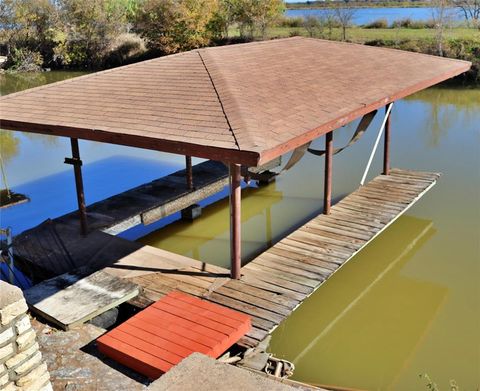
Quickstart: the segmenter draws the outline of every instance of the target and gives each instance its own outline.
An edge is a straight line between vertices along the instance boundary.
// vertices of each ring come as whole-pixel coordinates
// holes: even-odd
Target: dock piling
[[[325,166],[324,189],[324,214],[330,214],[331,203],[332,181],[332,174],[333,140],[333,131],[326,134],[325,153]]]
[[[241,187],[240,183],[241,179],[241,166],[238,164],[230,164],[230,234],[231,256],[231,278],[236,279],[240,279],[241,259]]]
[[[72,159],[66,158],[65,163],[73,165],[75,178],[76,190],[78,206],[80,221],[80,226],[81,234],[85,236],[87,233],[87,217],[85,200],[83,182],[81,167],[82,166],[82,162],[80,158],[78,139],[74,138],[71,138]]]
[[[384,149],[383,170],[383,174],[385,175],[389,175],[390,173],[390,134],[391,122],[390,120],[391,114],[386,117],[387,118],[385,126],[384,145]],[[386,106],[385,110],[387,111],[389,106]]]

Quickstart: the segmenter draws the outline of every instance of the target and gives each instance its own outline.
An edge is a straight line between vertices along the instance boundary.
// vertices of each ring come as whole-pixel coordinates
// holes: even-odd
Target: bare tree
[[[480,0],[452,0],[452,4],[460,10],[463,14],[465,18],[468,22],[472,23],[474,27],[480,28]]]
[[[311,15],[304,18],[303,25],[310,37],[318,37],[322,34],[324,26],[324,21],[322,17],[323,16],[313,16]]]
[[[450,4],[449,0],[432,0],[432,17],[436,31],[435,38],[437,49],[438,55],[443,56],[443,49],[444,31],[447,25],[451,18],[450,10],[451,12]]]
[[[349,4],[349,0],[344,0],[342,5],[338,6],[334,9],[336,18],[342,29],[342,40],[345,41],[346,39],[346,29],[351,25],[355,15],[356,9]]]

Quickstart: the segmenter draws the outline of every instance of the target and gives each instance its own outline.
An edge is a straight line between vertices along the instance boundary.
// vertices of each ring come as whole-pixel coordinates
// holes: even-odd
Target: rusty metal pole
[[[324,187],[324,209],[323,213],[328,215],[330,212],[331,204],[332,182],[332,168],[333,146],[333,131],[326,134],[325,151],[325,164]]]
[[[80,222],[81,234],[86,236],[87,232],[87,218],[85,200],[81,167],[82,163],[80,157],[78,139],[74,138],[71,138],[72,159],[66,159],[66,162],[73,164],[74,170],[76,189]]]
[[[186,164],[186,178],[187,186],[188,190],[193,190],[193,177],[192,164],[192,160],[191,156],[185,156]]]
[[[385,175],[389,175],[390,173],[390,133],[391,123],[390,125],[391,110],[389,114],[388,111],[388,106],[389,108],[388,104],[385,108],[386,112],[388,115],[385,125],[384,144],[384,149],[383,170],[383,174]]]
[[[240,173],[241,166],[237,164],[230,164],[230,235],[231,257],[231,279],[240,279],[241,261],[241,187],[240,183],[241,179],[241,171]]]

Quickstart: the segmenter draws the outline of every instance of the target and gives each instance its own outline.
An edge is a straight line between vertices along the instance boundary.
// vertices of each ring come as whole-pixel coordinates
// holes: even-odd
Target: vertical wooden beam
[[[390,173],[390,134],[391,122],[390,124],[391,110],[387,118],[385,125],[384,144],[384,148],[383,169],[383,174],[385,175],[389,175]],[[388,108],[389,106],[388,104],[385,108],[386,113],[388,112]]]
[[[326,134],[325,151],[326,151],[325,156],[325,163],[324,186],[324,208],[323,213],[328,215],[330,212],[331,204],[332,182],[332,168],[333,146],[333,131]]]
[[[241,166],[237,164],[230,164],[230,234],[231,256],[231,278],[236,279],[240,279],[241,261],[241,184],[240,186],[241,175],[240,170]]]
[[[81,234],[83,235],[87,235],[87,218],[85,200],[81,167],[82,163],[80,157],[78,139],[74,138],[71,138],[72,162],[74,169],[75,181],[80,222]]]
[[[193,190],[193,177],[192,164],[192,160],[191,156],[185,156],[186,162],[186,177],[187,187],[189,190]]]

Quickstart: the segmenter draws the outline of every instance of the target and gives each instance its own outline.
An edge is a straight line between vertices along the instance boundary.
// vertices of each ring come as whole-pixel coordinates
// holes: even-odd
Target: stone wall
[[[32,328],[27,312],[28,308],[21,289],[0,280],[0,391],[52,391],[47,365],[43,361],[36,338],[35,332]]]

